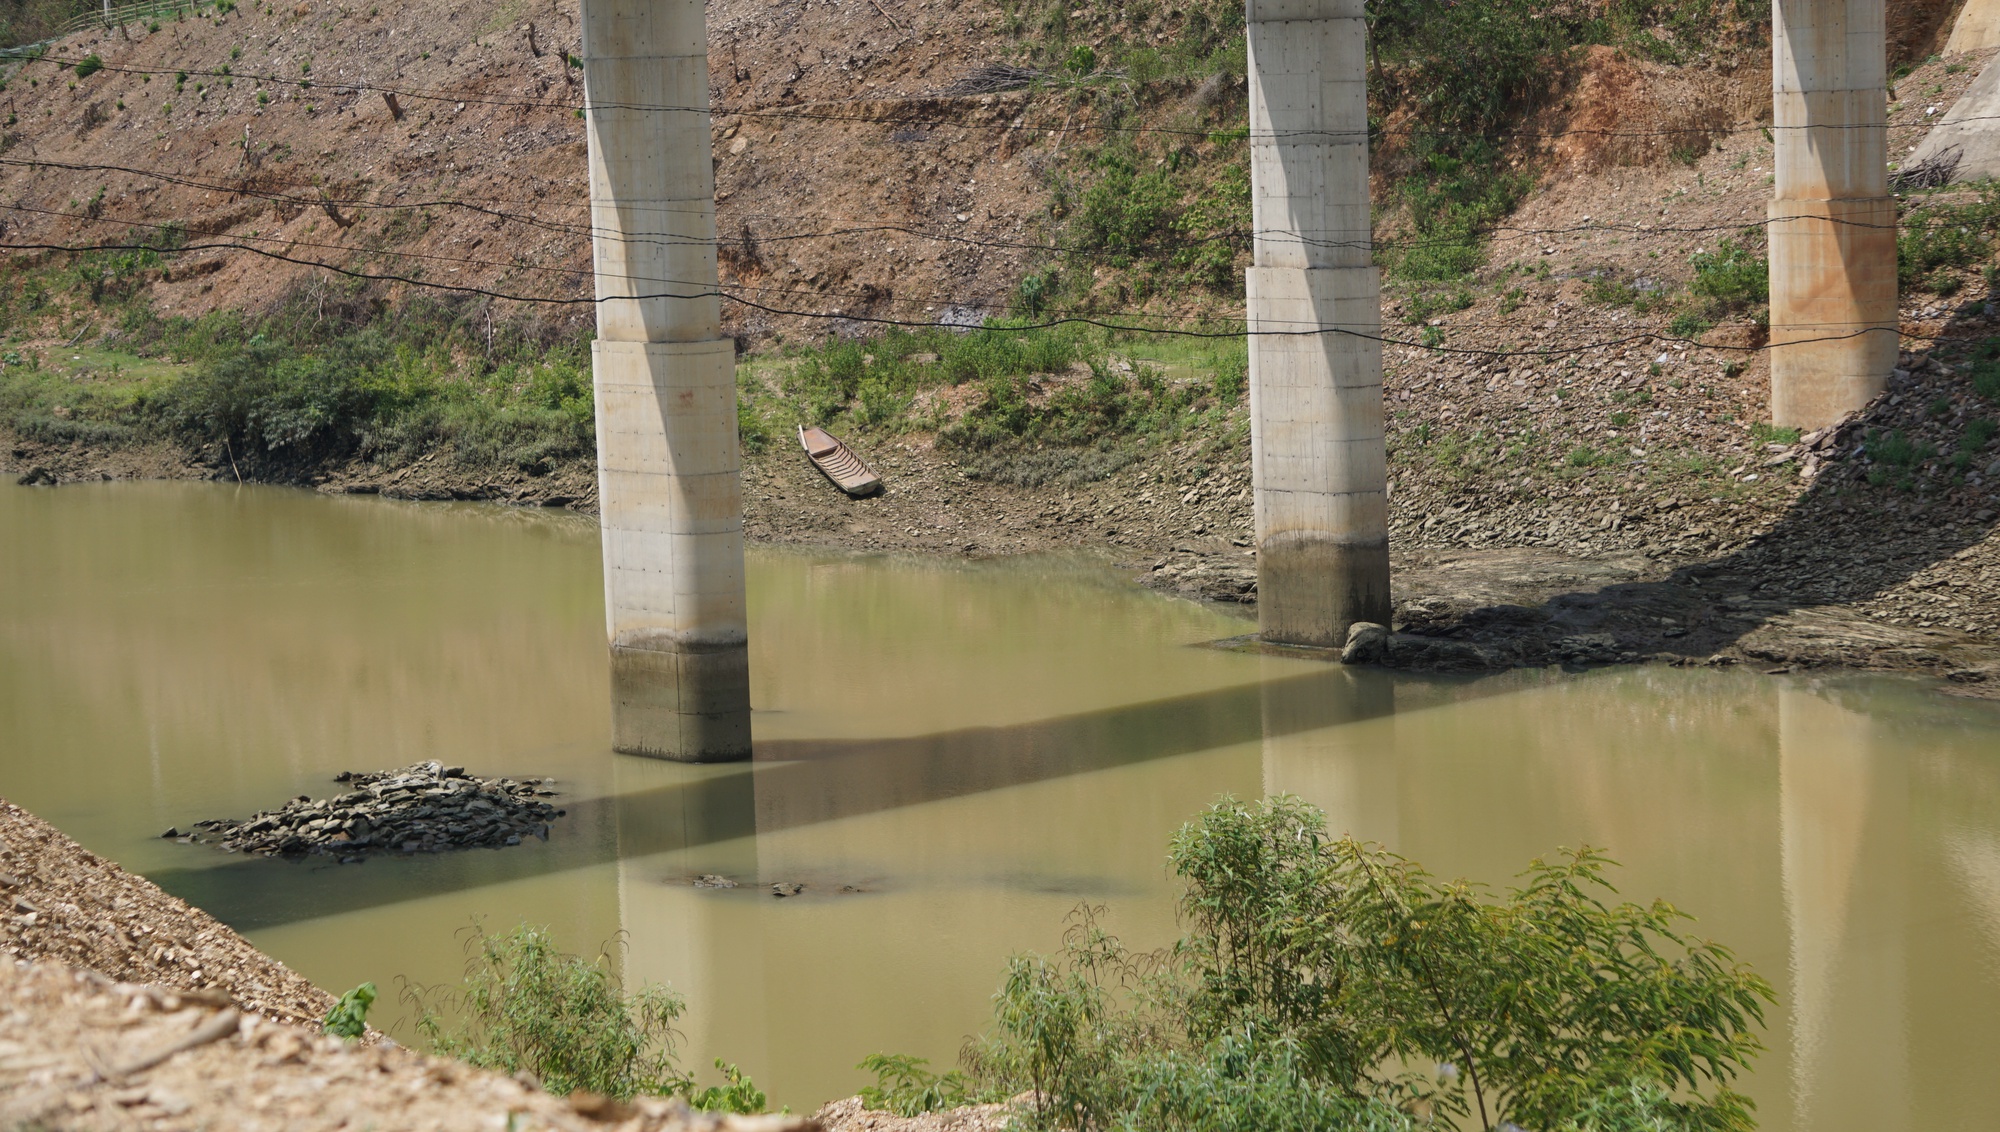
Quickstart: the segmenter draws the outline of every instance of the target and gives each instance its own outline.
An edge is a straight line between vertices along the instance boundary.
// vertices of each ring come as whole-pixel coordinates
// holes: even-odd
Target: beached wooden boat
[[[821,428],[799,426],[799,437],[801,444],[812,463],[837,486],[848,495],[857,497],[869,495],[882,489],[880,477],[842,442]]]

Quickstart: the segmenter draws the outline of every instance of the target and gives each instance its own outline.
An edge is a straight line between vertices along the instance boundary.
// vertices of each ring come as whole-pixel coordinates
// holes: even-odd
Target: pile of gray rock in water
[[[328,855],[345,863],[359,863],[368,853],[410,853],[518,845],[529,835],[547,840],[551,820],[567,812],[538,799],[555,796],[552,779],[476,778],[463,769],[430,762],[398,770],[372,773],[344,772],[334,779],[351,787],[350,792],[318,801],[302,794],[277,810],[260,812],[245,820],[209,820],[196,823],[188,836],[172,829],[162,836],[218,845],[227,850],[273,856]]]

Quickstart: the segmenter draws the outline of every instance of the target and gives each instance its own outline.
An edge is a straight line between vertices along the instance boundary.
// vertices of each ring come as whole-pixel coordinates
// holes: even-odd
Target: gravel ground
[[[815,1116],[827,1132],[999,1132],[1009,1126],[1012,1111],[1008,1105],[1000,1104],[972,1106],[904,1118],[891,1113],[866,1109],[858,1096],[825,1105]]]
[[[162,986],[122,982],[55,962],[0,962],[0,1114],[0,1127],[52,1132],[223,1132],[303,1132],[372,1129],[382,1132],[445,1132],[614,1129],[624,1132],[808,1132],[821,1126],[798,1116],[725,1117],[691,1113],[679,1102],[647,1100],[627,1105],[585,1095],[556,1099],[528,1083],[394,1046],[348,1042],[231,1006],[223,996],[193,996]]]
[[[316,1025],[333,1005],[334,999],[209,916],[162,891],[147,880],[89,852],[34,815],[0,799],[0,899],[5,899],[5,914],[0,916],[0,952],[16,960],[56,960],[87,968],[115,980],[147,984],[226,1002],[278,1021]]]

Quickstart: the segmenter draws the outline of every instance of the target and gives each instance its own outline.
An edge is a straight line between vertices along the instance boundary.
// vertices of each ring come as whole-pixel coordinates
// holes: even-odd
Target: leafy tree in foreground
[[[549,1092],[561,1095],[584,1090],[624,1100],[635,1095],[683,1095],[696,1110],[747,1113],[763,1112],[768,1098],[737,1066],[715,1059],[724,1084],[702,1088],[674,1062],[678,1035],[672,1026],[684,1010],[684,1000],[665,987],[650,986],[628,993],[613,973],[606,955],[594,961],[560,951],[547,928],[524,924],[502,935],[492,935],[475,923],[467,943],[468,960],[463,984],[457,989],[406,986],[402,998],[416,1010],[416,1027],[438,1053],[505,1073],[531,1072]]]
[[[1190,933],[1165,953],[1131,954],[1098,927],[1093,909],[1079,909],[1057,957],[1017,956],[996,999],[995,1030],[967,1046],[964,1073],[934,1079],[902,1062],[877,1096],[1002,1097],[1032,1089],[1038,1125],[1085,1129],[1378,1129],[1511,1124],[1538,1132],[1700,1132],[1754,1128],[1751,1100],[1729,1087],[1761,1046],[1754,1034],[1771,988],[1719,946],[1678,933],[1685,915],[1664,902],[1611,904],[1605,857],[1585,848],[1531,864],[1517,887],[1498,897],[1468,882],[1442,882],[1385,849],[1327,835],[1321,813],[1294,798],[1252,803],[1224,799],[1178,833],[1170,852]]]

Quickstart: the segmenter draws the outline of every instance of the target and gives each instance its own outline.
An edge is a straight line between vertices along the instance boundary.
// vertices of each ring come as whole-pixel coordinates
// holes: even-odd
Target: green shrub
[[[1195,406],[1205,390],[1191,383],[1171,384],[1149,365],[1136,367],[1093,358],[1090,378],[1085,383],[1064,385],[1038,404],[1029,399],[1030,388],[1023,377],[994,376],[983,382],[983,398],[939,435],[946,448],[978,453],[1020,444],[1069,449],[1087,448],[1103,439],[1173,432],[1191,422]]]
[[[1731,239],[1725,238],[1719,242],[1715,250],[1695,253],[1689,258],[1694,272],[1690,292],[1710,301],[1710,313],[1737,309],[1768,301],[1768,261]]]
[[[1248,385],[1248,364],[1247,347],[1239,346],[1223,352],[1217,357],[1214,370],[1214,388],[1216,397],[1225,405],[1234,405],[1242,400]]]
[[[368,1011],[377,997],[377,987],[371,982],[364,982],[343,994],[330,1010],[323,1022],[323,1030],[327,1034],[351,1040],[364,1036],[367,1028],[366,1019]]]
[[[1085,1129],[1406,1129],[1447,1126],[1735,1132],[1752,1128],[1752,1101],[1729,1087],[1761,1047],[1754,1034],[1772,990],[1722,947],[1678,934],[1684,914],[1666,904],[1611,903],[1604,856],[1586,849],[1530,864],[1519,886],[1498,897],[1466,882],[1442,882],[1384,849],[1326,836],[1322,814],[1293,798],[1254,803],[1222,800],[1176,834],[1170,854],[1188,933],[1168,951],[1135,956],[1097,926],[1093,909],[1075,914],[1059,955],[1015,957],[996,1000],[994,1027],[965,1051],[966,1095],[992,1097],[1035,1089],[1034,1126]],[[921,1090],[891,1087],[886,1092],[914,1108]]]
[[[1974,351],[1969,379],[1976,393],[1989,400],[2000,401],[2000,339],[1987,339]]]
[[[1404,301],[1404,320],[1411,325],[1422,323],[1439,314],[1456,312],[1471,307],[1475,300],[1469,289],[1461,285],[1447,289],[1425,288],[1414,291]]]
[[[965,1075],[955,1069],[941,1075],[928,1071],[928,1060],[907,1055],[877,1054],[866,1056],[857,1067],[876,1075],[876,1085],[862,1087],[859,1094],[867,1109],[892,1112],[905,1117],[976,1103],[979,1099]]]
[[[240,350],[203,366],[165,392],[160,409],[180,432],[199,441],[229,444],[234,450],[279,453],[305,458],[334,456],[352,450],[390,393],[379,372],[392,355],[384,343],[371,334],[343,340],[321,354],[304,355],[259,335]]]
[[[613,973],[607,955],[591,961],[559,951],[547,929],[523,925],[501,936],[475,926],[467,942],[468,959],[463,986],[456,990],[410,986],[402,994],[415,1011],[417,1029],[439,1053],[508,1074],[530,1072],[553,1094],[583,1090],[622,1099],[641,1094],[689,1093],[694,1082],[673,1064],[676,1034],[671,1026],[684,1010],[683,999],[660,986],[627,993]],[[454,1028],[446,1019],[454,1013],[462,1019]]]
[[[688,1092],[690,1106],[700,1111],[744,1114],[756,1114],[764,1111],[768,1102],[767,1096],[735,1065],[718,1058],[713,1063],[724,1077],[724,1083]]]
[[[2000,424],[1988,418],[1976,418],[1967,422],[1966,429],[1961,438],[1952,462],[1955,471],[1963,473],[1970,468],[1977,455],[2000,431]]]
[[[1936,454],[1936,448],[1926,441],[1912,440],[1901,430],[1894,430],[1886,433],[1878,429],[1870,432],[1866,441],[1867,453],[1879,464],[1885,464],[1897,467],[1914,467],[1932,459]]]
[[[1669,321],[1669,333],[1675,336],[1690,339],[1697,338],[1708,330],[1713,324],[1704,316],[1690,312],[1680,312]]]
[[[97,54],[93,53],[87,55],[74,66],[74,70],[78,79],[83,79],[103,69],[103,61]]]

